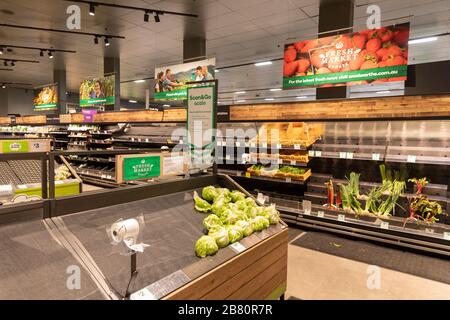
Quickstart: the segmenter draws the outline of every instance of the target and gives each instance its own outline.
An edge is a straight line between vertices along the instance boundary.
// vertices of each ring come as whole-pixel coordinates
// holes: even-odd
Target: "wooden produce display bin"
[[[275,173],[274,178],[284,179],[291,178],[292,180],[301,181],[305,181],[309,179],[311,175],[312,174],[310,169],[308,169],[305,173],[301,175],[299,174],[294,174],[279,172]]]
[[[198,278],[173,292],[164,298],[166,300],[273,300],[278,299],[285,293],[287,285],[287,264],[288,242],[288,228],[283,225],[272,235]]]
[[[186,170],[185,157],[183,153],[179,152],[179,153],[164,152],[162,153],[149,153],[129,155],[116,155],[116,181],[120,184],[128,181],[147,180],[159,177],[177,176],[183,174]]]

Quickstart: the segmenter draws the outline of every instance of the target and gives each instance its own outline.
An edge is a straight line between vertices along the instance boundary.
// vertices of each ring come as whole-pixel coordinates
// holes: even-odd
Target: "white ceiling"
[[[48,47],[76,50],[76,54],[56,54],[55,59],[41,58],[37,52],[16,49],[13,55],[4,55],[18,59],[38,59],[40,64],[18,64],[13,72],[0,71],[0,82],[14,82],[31,83],[35,86],[53,82],[53,68],[65,68],[67,72],[67,83],[69,91],[76,92],[83,79],[103,74],[103,56],[121,56],[121,80],[139,79],[153,76],[155,66],[180,62],[182,58],[183,39],[185,34],[204,31],[207,41],[207,56],[216,56],[218,67],[281,57],[284,43],[293,38],[298,39],[313,38],[317,32],[319,0],[127,0],[101,0],[105,2],[200,14],[198,19],[166,15],[161,17],[161,23],[144,22],[143,13],[120,9],[104,7],[97,8],[95,17],[88,15],[88,5],[82,5],[82,31],[86,32],[115,34],[125,36],[126,40],[113,40],[109,49],[102,45],[95,45],[92,37],[5,28],[0,26],[0,43],[29,46]],[[411,21],[412,38],[449,32],[450,16],[450,0],[394,0],[378,1],[356,0],[354,29],[364,29],[366,4],[375,3],[381,6],[383,20],[413,15],[414,16],[397,22]],[[247,90],[281,87],[282,62],[275,62],[272,66],[260,67],[249,66],[222,70],[217,74],[221,92],[245,90],[249,93],[238,97],[233,94],[221,94],[225,102],[241,99],[253,99],[258,93],[261,97],[270,96],[288,96],[290,101],[300,94],[314,96],[314,90],[304,90],[283,92],[251,91]],[[1,0],[0,5],[0,22],[5,23],[64,29],[66,20],[65,8],[72,3],[61,0]],[[410,63],[422,63],[434,61],[447,60],[450,55],[450,37],[446,36],[431,44],[413,45],[410,50]],[[145,89],[152,85],[148,82],[143,84],[125,83],[122,87],[122,94],[125,98],[144,99]],[[353,94],[364,94],[365,89],[351,88]],[[4,13],[4,9],[12,11],[13,15]],[[393,89],[402,90],[395,83]]]

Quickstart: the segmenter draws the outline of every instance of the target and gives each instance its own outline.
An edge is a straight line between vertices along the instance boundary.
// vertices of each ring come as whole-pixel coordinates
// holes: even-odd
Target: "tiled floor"
[[[407,299],[450,299],[450,285],[383,268],[378,269],[380,273],[375,273],[367,264],[327,254],[293,245],[289,245],[288,258],[288,285],[286,297],[293,297],[301,299],[390,299],[398,300]],[[295,235],[291,236],[291,241],[302,235],[302,232],[295,231]],[[379,288],[368,288],[380,284]],[[376,279],[377,274],[381,276]]]

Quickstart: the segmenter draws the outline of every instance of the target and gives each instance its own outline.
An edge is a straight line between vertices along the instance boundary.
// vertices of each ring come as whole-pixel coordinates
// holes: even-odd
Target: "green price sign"
[[[159,177],[161,173],[161,160],[160,156],[145,156],[143,157],[125,158],[123,161],[123,177],[125,181],[139,180],[144,179],[150,179],[154,177]]]
[[[28,152],[29,150],[29,146],[28,141],[21,141],[17,140],[15,141],[3,141],[2,144],[2,149],[3,153],[21,153]]]

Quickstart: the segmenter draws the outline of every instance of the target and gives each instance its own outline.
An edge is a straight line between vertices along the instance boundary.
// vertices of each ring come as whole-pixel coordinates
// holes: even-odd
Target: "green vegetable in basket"
[[[263,208],[259,207],[247,207],[245,211],[245,213],[247,217],[247,219],[251,219],[256,217],[261,210]]]
[[[270,224],[274,225],[280,222],[280,213],[276,209],[275,205],[271,205],[267,207],[265,207],[263,212],[265,217],[269,220]]]
[[[234,243],[242,239],[243,237],[243,229],[240,227],[236,225],[231,225],[226,227],[227,229],[230,243]]]
[[[248,197],[248,198],[245,199],[245,202],[247,206],[254,207],[258,206],[253,198]]]
[[[246,203],[245,199],[243,200],[238,200],[235,204],[238,210],[242,210],[245,211],[247,207],[247,203]]]
[[[251,223],[254,231],[261,231],[268,228],[270,225],[270,221],[266,218],[262,216],[258,216],[251,220]]]
[[[214,255],[219,249],[218,244],[217,246],[215,238],[209,236],[203,236],[197,240],[195,247],[197,256],[203,258],[209,255]]]
[[[251,224],[247,221],[243,220],[237,221],[235,225],[241,227],[243,231],[243,236],[245,237],[250,236],[253,232],[253,228]]]
[[[229,189],[225,188],[217,188],[218,197],[222,196],[226,198],[227,202],[230,202],[231,200],[231,193]]]
[[[230,210],[228,210],[225,212],[227,213],[222,216],[221,217],[221,221],[226,225],[232,225],[236,223],[239,219],[240,218],[239,215],[234,212]]]
[[[213,226],[209,231],[209,236],[215,239],[216,243],[219,248],[223,248],[227,246],[229,243],[229,238],[228,231],[225,227],[221,226]]]
[[[203,187],[202,194],[203,199],[212,203],[217,196],[220,194],[214,186],[209,186],[204,188]]]
[[[201,198],[195,190],[194,192],[194,196],[195,208],[197,211],[205,213],[211,211],[211,205],[206,201]]]
[[[229,199],[226,197],[222,195],[219,195],[215,200],[211,208],[212,212],[217,215],[220,216],[221,216],[221,212],[227,208],[227,203],[229,203]]]
[[[210,230],[212,227],[217,226],[221,226],[222,224],[222,222],[218,216],[213,214],[210,214],[203,220],[203,224],[207,230]]]
[[[245,200],[246,197],[245,194],[237,190],[233,190],[230,195],[231,197],[231,201],[234,203],[239,201],[240,200]]]

